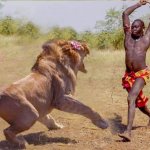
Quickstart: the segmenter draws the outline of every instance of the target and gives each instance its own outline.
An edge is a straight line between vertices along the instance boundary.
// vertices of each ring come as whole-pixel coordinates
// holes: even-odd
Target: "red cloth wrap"
[[[146,69],[141,70],[137,72],[132,72],[134,71],[127,73],[129,72],[125,72],[124,77],[122,79],[122,84],[123,88],[127,90],[129,92],[132,87],[133,84],[137,78],[143,78],[145,82],[146,85],[146,81],[149,79],[150,75],[150,69],[149,71],[146,67]],[[144,107],[146,104],[148,100],[149,99],[145,96],[144,95],[142,90],[141,90],[136,100],[136,107]]]

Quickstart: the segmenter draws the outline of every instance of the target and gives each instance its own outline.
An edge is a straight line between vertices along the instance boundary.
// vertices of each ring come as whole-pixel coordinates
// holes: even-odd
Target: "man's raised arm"
[[[145,35],[149,37],[150,39],[150,21],[146,31]]]
[[[134,5],[129,7],[123,12],[122,17],[123,21],[123,25],[124,31],[125,33],[130,31],[130,22],[129,15],[136,9],[142,6],[143,5],[144,5],[148,2],[145,0],[140,0],[140,2],[136,4],[134,4]]]

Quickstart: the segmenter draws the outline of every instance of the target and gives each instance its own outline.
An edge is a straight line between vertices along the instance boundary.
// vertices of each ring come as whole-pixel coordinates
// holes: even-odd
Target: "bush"
[[[70,40],[78,38],[77,37],[77,32],[73,29],[69,27],[62,28],[58,27],[54,27],[49,31],[48,36],[50,39],[61,39]]]
[[[110,42],[111,36],[109,32],[102,32],[98,34],[98,41],[97,48],[100,49],[105,49],[111,47],[111,40]]]
[[[77,38],[83,41],[87,42],[90,48],[97,48],[98,40],[97,35],[89,31],[86,31],[84,32],[78,35],[80,36]]]
[[[18,35],[22,35],[20,36],[24,35],[22,36],[27,36],[31,37],[36,38],[39,36],[40,32],[39,33],[39,28],[31,22],[29,22],[19,27],[18,31]]]
[[[16,33],[18,29],[19,25],[19,21],[15,20],[14,20],[9,16],[5,17],[5,18],[0,20],[0,34],[5,35],[12,35]]]
[[[123,48],[124,34],[122,29],[119,29],[117,30],[112,33],[111,42],[113,48],[116,49],[122,49]]]

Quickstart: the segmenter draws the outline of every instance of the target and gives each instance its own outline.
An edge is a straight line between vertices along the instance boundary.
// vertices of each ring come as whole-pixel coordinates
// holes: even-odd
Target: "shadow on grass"
[[[115,117],[114,118],[110,118],[109,121],[111,133],[114,134],[123,133],[125,131],[126,127],[126,125],[122,124],[122,117],[119,115],[115,113],[114,114]]]
[[[119,115],[115,113],[114,112],[114,116],[116,117],[108,119],[110,126],[111,133],[114,134],[123,133],[125,130],[127,125],[122,124],[122,117]],[[136,130],[138,128],[144,128],[142,127],[146,128],[143,126],[135,126],[131,128],[133,129],[131,130]]]
[[[109,121],[111,133],[114,134],[123,133],[126,129],[126,125],[122,124],[122,117],[119,115],[115,113],[114,114],[115,117],[114,118],[110,118]],[[127,141],[126,140],[122,138],[123,139],[117,140],[115,141],[117,142],[129,142]],[[132,130],[136,130],[138,128],[142,128],[145,126],[135,126],[137,127],[133,127]]]
[[[60,143],[67,144],[72,143],[70,144],[75,144],[78,142],[75,140],[71,140],[70,138],[62,137],[58,137],[52,138],[54,137],[49,137],[43,132],[36,132],[38,133],[34,133],[28,134],[23,136],[28,143],[30,146],[30,144],[37,145],[44,145],[54,143]],[[1,141],[0,144],[0,150],[2,149],[3,150],[17,150],[24,149],[18,146],[16,146],[12,144],[7,141]]]
[[[24,149],[18,146],[16,146],[12,144],[5,140],[4,141],[0,141],[0,150],[19,150]]]
[[[71,143],[74,144],[78,142],[74,140],[69,139],[71,138],[61,137],[49,137],[43,132],[39,132],[37,133],[32,133],[24,136],[24,137],[29,144],[40,145],[44,145],[48,143],[48,144],[53,143],[60,143],[67,144]]]

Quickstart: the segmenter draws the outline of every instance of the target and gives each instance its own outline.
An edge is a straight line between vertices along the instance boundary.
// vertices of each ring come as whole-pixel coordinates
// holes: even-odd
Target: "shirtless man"
[[[127,128],[124,133],[118,135],[126,141],[131,141],[131,133],[133,122],[135,115],[135,108],[137,107],[145,114],[150,118],[150,112],[145,103],[149,100],[148,99],[145,95],[144,97],[142,90],[147,80],[150,76],[150,71],[147,66],[146,63],[146,52],[150,45],[150,23],[145,33],[144,35],[144,31],[145,27],[143,21],[139,19],[134,20],[130,27],[130,22],[129,15],[136,9],[148,3],[147,0],[140,0],[140,2],[132,6],[127,8],[123,13],[122,15],[123,21],[123,25],[125,37],[124,44],[125,51],[125,55],[126,71],[124,76],[122,79],[122,84],[124,88],[128,91],[128,95],[127,99],[128,103],[128,117]],[[150,126],[150,122],[149,120],[149,124]]]

